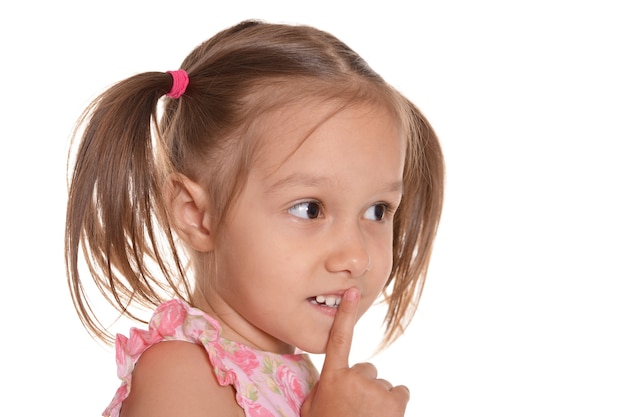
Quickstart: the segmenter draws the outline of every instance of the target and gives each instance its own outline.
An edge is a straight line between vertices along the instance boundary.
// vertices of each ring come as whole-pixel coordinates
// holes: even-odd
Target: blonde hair
[[[67,209],[65,247],[68,281],[75,307],[82,322],[91,333],[107,343],[113,337],[98,319],[81,280],[79,261],[82,252],[94,282],[107,301],[122,315],[141,320],[131,309],[132,304],[152,309],[167,298],[179,297],[191,303],[192,283],[186,272],[185,255],[177,245],[163,201],[163,180],[172,172],[182,173],[207,188],[217,226],[244,183],[250,163],[258,149],[249,138],[255,121],[267,111],[312,98],[338,101],[347,105],[354,102],[376,102],[391,110],[403,124],[408,141],[404,175],[404,196],[394,220],[393,267],[384,289],[384,300],[388,305],[382,347],[387,346],[403,333],[414,314],[422,292],[442,207],[444,175],[443,157],[436,135],[428,122],[416,107],[375,73],[360,56],[331,34],[306,26],[283,25],[245,21],[219,33],[193,50],[180,66],[188,72],[190,82],[185,93],[180,99],[161,98],[171,89],[172,78],[168,73],[152,72],[138,74],[118,83],[99,96],[85,111],[78,122],[74,138],[79,141],[71,176]]]

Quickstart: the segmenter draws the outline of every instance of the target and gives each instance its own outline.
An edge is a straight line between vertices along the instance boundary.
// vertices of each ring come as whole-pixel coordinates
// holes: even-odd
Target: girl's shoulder
[[[206,352],[201,345],[180,341],[170,341],[166,343],[158,343],[147,349],[138,360],[133,371],[132,389],[124,401],[120,416],[132,416],[137,414],[155,416],[183,415],[188,416],[207,416],[207,410],[212,410],[210,415],[221,416],[244,416],[243,411],[236,403],[233,386],[221,386],[217,381]]]

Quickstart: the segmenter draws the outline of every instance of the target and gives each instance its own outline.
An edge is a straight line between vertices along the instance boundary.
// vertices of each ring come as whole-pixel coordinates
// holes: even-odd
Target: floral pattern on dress
[[[237,401],[248,417],[296,417],[300,415],[300,408],[319,377],[318,372],[306,354],[279,354],[256,350],[242,344],[222,338],[219,323],[205,313],[180,300],[171,300],[160,305],[155,312],[149,324],[148,330],[132,328],[128,337],[121,335],[116,336],[116,353],[117,373],[122,383],[102,416],[109,417],[118,417],[123,400],[128,397],[132,386],[132,371],[142,353],[151,346],[157,343],[170,340],[186,341],[202,345],[206,351],[219,384],[223,386],[231,385],[235,388]]]

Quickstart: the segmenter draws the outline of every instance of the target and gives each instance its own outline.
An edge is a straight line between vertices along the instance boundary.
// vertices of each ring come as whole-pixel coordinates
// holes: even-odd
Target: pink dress
[[[320,375],[306,354],[285,355],[251,349],[245,345],[222,338],[219,324],[215,319],[179,300],[171,300],[159,306],[151,319],[148,330],[131,329],[129,338],[119,334],[116,339],[116,359],[118,376],[122,382],[112,401],[102,415],[106,417],[118,417],[123,400],[128,396],[132,386],[132,371],[141,354],[149,347],[159,342],[171,340],[186,341],[202,345],[206,351],[220,386],[231,385],[235,388],[237,401],[248,417],[292,417],[300,416],[300,408]]]

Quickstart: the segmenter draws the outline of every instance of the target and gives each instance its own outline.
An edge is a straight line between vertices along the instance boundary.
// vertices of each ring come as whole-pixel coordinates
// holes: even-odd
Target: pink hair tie
[[[167,96],[176,99],[184,94],[189,82],[189,78],[187,72],[182,69],[174,71],[166,71],[172,76],[173,80],[171,89]]]

